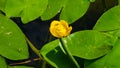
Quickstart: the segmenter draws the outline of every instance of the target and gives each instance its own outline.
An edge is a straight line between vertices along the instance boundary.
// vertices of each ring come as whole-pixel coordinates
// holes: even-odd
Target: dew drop
[[[3,29],[6,27],[2,26],[0,27]]]
[[[11,46],[11,43],[8,43],[8,46]]]
[[[91,2],[95,2],[95,0],[88,0]]]
[[[8,35],[11,35],[13,33],[11,32],[8,32],[4,34]]]
[[[19,52],[23,51],[19,48],[18,51]]]

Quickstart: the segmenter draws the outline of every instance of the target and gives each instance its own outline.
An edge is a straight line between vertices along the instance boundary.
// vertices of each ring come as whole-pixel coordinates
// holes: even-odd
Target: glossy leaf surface
[[[25,40],[24,36],[22,32],[16,24],[12,21],[6,17],[2,15],[0,15],[0,55],[1,55],[9,59],[16,60],[20,59],[24,59],[28,58],[28,49],[27,44]]]
[[[72,63],[68,56],[63,53],[60,48],[59,45],[61,45],[59,41],[60,40],[56,40],[54,41],[53,41],[45,45],[41,50],[42,51],[40,51],[45,60],[50,63],[50,64],[56,68],[75,68],[75,64],[74,66],[73,61]],[[68,62],[69,62],[69,63],[68,64]]]
[[[58,0],[60,1],[54,0],[49,0],[47,9],[46,10],[42,16],[40,17],[44,20],[48,20],[53,17],[58,13],[60,13],[60,17],[59,18],[60,20],[64,20],[68,22],[70,24],[74,22],[85,14],[89,6],[90,2],[89,0]],[[61,14],[60,12],[61,10]]]
[[[60,12],[62,8],[65,4],[67,1],[68,0],[48,0],[48,4],[47,8],[41,17],[43,21],[44,20],[48,20],[55,16],[56,14]]]
[[[7,65],[4,58],[0,56],[0,67],[3,68],[7,68]]]
[[[62,11],[60,15],[60,20],[65,20],[66,21],[70,24],[74,22],[85,14],[89,6],[90,2],[89,0],[68,0],[65,6],[64,6]]]
[[[89,30],[85,30],[87,31],[81,31],[74,33],[69,36],[65,38],[63,38],[64,42],[68,47],[72,55],[86,59],[94,59],[102,56],[108,53],[111,49],[112,45],[111,42],[109,45],[109,40],[110,38],[104,34],[97,31]]]
[[[42,14],[46,8],[47,6],[48,1],[47,3],[48,0],[34,0],[36,1],[32,0],[16,0],[18,1],[14,0],[7,0],[5,5],[6,7],[5,8],[5,12],[8,17],[21,17],[23,22],[24,23],[28,23],[28,22],[33,20],[37,18],[42,15]]]
[[[95,26],[94,25],[94,30],[105,31],[113,30],[120,29],[120,17],[119,19],[120,15],[120,6],[116,6],[112,8],[104,13],[97,22]]]
[[[120,68],[120,62],[119,64],[120,58],[119,59],[120,55],[120,52],[119,54],[120,50],[120,38],[116,43],[111,51],[105,56],[95,61],[91,61],[93,62],[87,64],[86,66],[85,64],[85,68]]]
[[[0,10],[4,11],[5,5],[5,1],[7,0],[0,0]]]

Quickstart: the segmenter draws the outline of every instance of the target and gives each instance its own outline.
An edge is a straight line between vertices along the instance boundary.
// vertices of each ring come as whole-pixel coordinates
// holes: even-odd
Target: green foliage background
[[[120,12],[120,6],[118,5],[117,5],[106,11],[103,14],[98,20],[92,30],[87,30],[79,31],[75,32],[68,36],[60,39],[63,41],[61,42],[59,38],[55,40],[48,43],[43,46],[41,50],[39,50],[39,54],[43,56],[44,61],[46,61],[51,65],[56,68],[76,68],[76,64],[72,61],[70,56],[79,58],[79,60],[76,60],[81,67],[81,63],[79,63],[79,61],[83,61],[83,60],[80,59],[84,59],[84,63],[84,68],[120,68],[119,64],[120,56],[119,49],[120,51],[120,38],[119,40],[120,34],[120,18],[119,20]],[[30,68],[32,67],[24,66],[9,66],[6,62],[5,58],[12,60],[18,60],[27,59],[29,56],[28,47],[26,42],[26,38],[22,31],[20,29],[10,18],[13,17],[21,17],[21,19],[24,24],[28,24],[29,22],[34,20],[37,18],[39,18],[44,21],[49,20],[58,14],[59,14],[59,20],[64,19],[62,20],[66,20],[69,24],[75,23],[74,22],[84,16],[87,11],[89,7],[91,2],[95,2],[94,1],[86,0],[58,0],[60,1],[54,0],[5,0],[0,0],[0,67],[5,68]],[[66,48],[63,47],[65,46],[67,47],[67,51],[66,52]],[[118,0],[118,3],[120,3],[120,0]],[[66,55],[68,51],[69,55]]]

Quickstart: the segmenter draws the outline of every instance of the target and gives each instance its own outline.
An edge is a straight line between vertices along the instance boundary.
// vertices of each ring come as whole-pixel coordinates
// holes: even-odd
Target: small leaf
[[[65,6],[64,6],[62,11],[60,15],[60,20],[65,20],[66,21],[70,24],[74,22],[85,14],[89,6],[90,2],[89,0],[68,0]]]
[[[61,45],[59,41],[60,40],[57,40],[53,41],[43,46],[43,47],[40,51],[45,60],[50,64],[56,68],[75,68],[76,67],[72,61],[71,61],[67,55],[65,55],[59,46]],[[69,63],[68,64],[68,62],[69,62]]]
[[[3,68],[7,68],[7,65],[4,58],[0,56],[0,67]]]
[[[104,34],[96,31],[91,30],[87,30],[85,31],[81,31],[74,33],[67,37],[63,39],[65,44],[69,46],[68,47],[72,55],[86,59],[94,59],[102,56],[106,54],[111,50],[112,44],[108,43],[108,41],[110,38]]]
[[[120,14],[120,6],[116,6],[111,9],[105,12],[100,18],[97,22],[95,26],[94,25],[94,30],[105,31],[113,30],[120,29],[120,18],[119,20]]]
[[[55,16],[58,12],[59,13],[62,8],[65,4],[67,0],[48,0],[48,5],[46,11],[42,14],[41,19],[44,20],[48,20]]]
[[[0,55],[1,55],[9,59],[15,60],[24,59],[28,58],[29,54],[28,53],[28,49],[27,44],[25,40],[24,36],[22,32],[16,24],[12,21],[6,17],[1,15],[0,16]]]

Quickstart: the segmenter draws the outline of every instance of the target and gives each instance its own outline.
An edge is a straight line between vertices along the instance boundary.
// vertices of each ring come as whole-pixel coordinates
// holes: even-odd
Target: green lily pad
[[[27,57],[29,56],[27,43],[26,43],[24,35],[17,25],[11,20],[6,17],[2,15],[0,15],[0,55],[1,55],[9,59],[16,60],[29,58]]]
[[[69,49],[69,50],[73,56],[75,56],[86,59],[93,59],[98,58],[108,53],[111,49],[114,42],[110,42],[110,40],[108,40],[112,37],[109,37],[104,34],[97,31],[91,30],[84,30],[86,31],[81,31],[74,33],[67,37],[62,39],[64,41],[64,45],[65,43]],[[115,39],[114,41],[116,41]]]
[[[3,68],[7,68],[7,65],[4,58],[0,56],[0,67]]]
[[[64,7],[63,8],[63,9],[60,15],[60,20],[65,20],[66,21],[70,24],[76,21],[77,20],[85,14],[89,6],[90,2],[89,0],[68,0]]]
[[[4,5],[6,0],[0,0],[0,10],[4,11],[5,5]]]
[[[120,6],[116,6],[112,8],[104,13],[100,18],[99,20],[98,18],[98,20],[95,26],[94,25],[94,30],[105,31],[113,30],[120,29],[120,18],[119,20],[120,14]]]
[[[27,23],[41,16],[44,11],[47,7],[48,0],[34,0],[36,1],[32,0],[16,0],[18,1],[14,0],[6,0],[5,7],[5,12],[8,17],[21,17],[23,22],[23,23]]]
[[[86,67],[84,68],[120,68],[120,62],[119,64],[120,58],[119,59],[120,55],[120,52],[119,54],[120,50],[120,38],[116,43],[113,48],[108,54],[101,58],[97,60],[93,61],[88,61],[84,62],[88,64],[84,66]],[[92,63],[87,63],[90,62]]]
[[[63,53],[63,52],[59,46],[61,45],[59,41],[60,40],[57,40],[53,41],[43,46],[43,47],[40,51],[44,59],[50,64],[54,67],[57,68],[76,68],[76,67],[72,61],[71,61],[67,55]]]
[[[48,6],[44,13],[42,14],[41,19],[44,20],[48,20],[52,18],[58,13],[60,12],[62,8],[65,4],[67,1],[68,0],[48,0]]]

